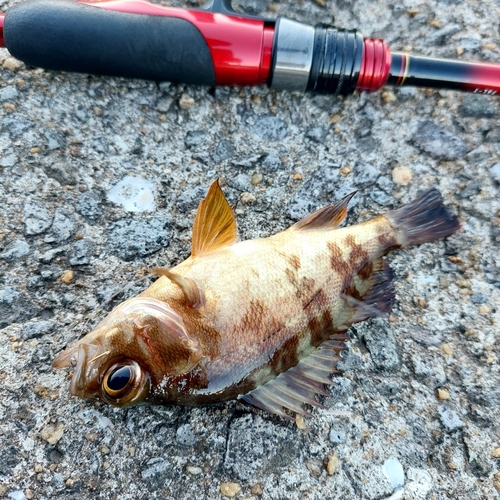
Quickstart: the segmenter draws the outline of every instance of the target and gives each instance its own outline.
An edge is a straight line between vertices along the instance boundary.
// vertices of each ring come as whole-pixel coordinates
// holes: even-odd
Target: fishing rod
[[[417,56],[402,52],[392,52],[384,40],[364,37],[356,31],[326,26],[314,27],[282,17],[274,21],[234,12],[229,0],[209,0],[202,10],[166,7],[140,0],[25,0],[11,7],[5,15],[0,15],[0,46],[5,46],[13,56],[32,66],[53,70],[144,79],[205,86],[236,85],[241,86],[267,84],[274,89],[347,95],[356,91],[375,91],[386,85],[443,88],[493,95],[500,91],[500,64],[478,62],[474,63]]]

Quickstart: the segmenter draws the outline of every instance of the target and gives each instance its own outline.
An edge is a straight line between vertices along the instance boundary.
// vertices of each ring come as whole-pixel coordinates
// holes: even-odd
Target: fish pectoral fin
[[[192,245],[191,256],[196,256],[216,250],[225,247],[230,246],[237,242],[237,230],[235,216],[222,191],[217,180],[212,183],[206,197],[200,203],[196,215],[193,227]]]
[[[314,407],[325,408],[316,398],[316,395],[330,396],[330,393],[324,387],[332,383],[331,374],[340,372],[336,365],[341,360],[340,353],[347,348],[343,342],[349,338],[347,334],[337,334],[334,340],[325,341],[316,351],[302,360],[295,366],[282,373],[276,378],[244,395],[237,397],[240,401],[291,420],[294,418],[284,410],[308,416],[311,414],[303,405],[306,403]]]
[[[194,280],[190,278],[184,277],[165,268],[153,268],[150,272],[157,275],[166,277],[175,284],[179,286],[183,293],[187,303],[190,307],[197,308],[204,304],[204,295]]]
[[[308,215],[290,227],[289,230],[300,231],[326,229],[333,229],[339,226],[344,220],[346,216],[349,202],[356,193],[356,190],[337,202],[320,209]]]

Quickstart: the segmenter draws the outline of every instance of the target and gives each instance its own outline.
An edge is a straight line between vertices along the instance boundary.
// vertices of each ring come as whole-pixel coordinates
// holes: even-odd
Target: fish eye
[[[142,369],[138,363],[132,360],[126,360],[112,365],[107,371],[102,382],[101,391],[104,399],[110,403],[118,406],[136,403],[143,399],[149,391],[149,375]]]

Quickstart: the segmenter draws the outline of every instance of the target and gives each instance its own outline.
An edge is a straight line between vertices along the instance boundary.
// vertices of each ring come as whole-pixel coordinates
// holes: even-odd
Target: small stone
[[[258,484],[254,485],[253,485],[250,490],[251,494],[259,496],[261,496],[263,493],[262,487]]]
[[[52,216],[49,211],[37,203],[33,202],[28,202],[24,207],[24,215],[25,235],[35,235],[44,232],[52,224]]]
[[[437,28],[441,28],[441,23],[437,20],[431,20],[429,23],[430,26]]]
[[[43,321],[34,321],[26,323],[23,328],[21,336],[23,340],[28,340],[41,337],[46,334],[50,332],[54,329],[55,325],[52,321],[41,320]]]
[[[451,355],[453,352],[451,345],[446,343],[441,345],[441,348],[446,355]]]
[[[60,422],[56,424],[50,424],[44,427],[40,433],[41,437],[51,445],[55,445],[62,437],[64,433],[64,423]]]
[[[438,389],[437,390],[437,396],[439,400],[446,400],[450,399],[450,395],[449,391],[445,389],[440,388]]]
[[[327,457],[327,461],[326,468],[327,472],[329,475],[333,475],[337,470],[339,466],[340,462],[338,455],[335,451]]]
[[[456,48],[456,52],[458,56],[461,56],[464,52],[464,48],[460,46],[457,46]]]
[[[496,182],[500,184],[500,163],[496,163],[491,167],[489,171],[491,176]]]
[[[221,494],[229,498],[233,498],[241,492],[241,486],[237,483],[222,483],[220,487]]]
[[[311,476],[316,477],[320,476],[320,475],[322,471],[321,463],[317,460],[310,459],[305,462],[305,464],[311,475]]]
[[[188,131],[184,140],[186,146],[190,147],[194,147],[198,148],[205,143],[207,136],[207,131],[203,130],[192,130]]]
[[[187,466],[186,468],[186,472],[189,474],[194,475],[198,475],[202,473],[203,472],[201,468],[196,466]]]
[[[135,456],[136,448],[133,446],[132,446],[128,448],[128,452],[130,457],[134,457]]]
[[[441,405],[438,409],[440,420],[443,426],[447,432],[453,432],[460,429],[464,427],[464,424],[461,420],[456,412]]]
[[[50,233],[45,237],[44,241],[47,243],[57,243],[65,241],[73,235],[76,231],[76,220],[73,214],[69,213],[62,209],[57,208],[55,214]]]
[[[256,197],[252,194],[247,192],[245,192],[241,194],[241,202],[244,204],[248,204],[253,203],[256,201]]]
[[[272,172],[278,170],[281,166],[282,163],[280,158],[277,154],[273,153],[269,153],[263,161],[261,165],[262,169],[268,172]]]
[[[500,492],[500,481],[494,481],[493,486],[494,484],[495,489]]]
[[[219,163],[229,159],[235,155],[236,149],[231,141],[227,140],[222,140],[217,144],[214,155],[214,162]]]
[[[111,451],[109,449],[106,445],[102,445],[100,448],[101,453],[106,454],[107,454]]]
[[[71,266],[85,265],[89,264],[93,251],[94,247],[92,241],[85,239],[79,239],[73,246],[70,256],[69,262]]]
[[[345,166],[339,172],[342,177],[346,177],[351,171],[351,168],[349,166]]]
[[[298,181],[303,179],[302,174],[298,173],[295,173],[293,176],[293,180],[294,180]]]
[[[490,313],[490,309],[489,307],[485,305],[481,305],[478,310],[481,315],[486,315]]]
[[[8,57],[3,63],[3,68],[13,72],[17,71],[23,64],[23,62],[13,57]]]
[[[65,483],[66,486],[68,487],[72,487],[74,484],[74,480],[72,478],[68,478]]]
[[[407,10],[408,15],[411,17],[413,17],[421,12],[422,11],[418,8],[414,7]]]
[[[392,171],[392,177],[393,181],[396,185],[407,186],[411,181],[413,176],[413,172],[410,168],[403,166],[396,166]]]
[[[16,107],[10,102],[4,102],[2,106],[4,110],[8,112],[6,113],[13,113],[16,111]]]
[[[15,260],[25,256],[29,254],[30,248],[26,241],[20,239],[16,239],[11,242],[6,248],[4,252],[1,254],[1,258],[8,260]]]
[[[263,179],[263,175],[260,173],[256,173],[252,175],[251,180],[251,184],[255,186],[261,183]]]
[[[106,470],[110,468],[110,462],[108,461],[104,461],[103,464],[103,468]]]
[[[194,104],[194,99],[187,94],[183,93],[180,98],[179,101],[179,106],[182,110],[186,110],[192,108]]]
[[[14,100],[18,97],[18,93],[16,88],[13,86],[8,86],[1,89],[0,90],[0,101],[7,101]]]
[[[25,495],[28,500],[30,500],[34,498],[34,494],[32,490],[28,489],[25,490]]]
[[[41,473],[43,470],[43,468],[41,464],[36,464],[34,468],[34,471],[37,473]]]
[[[297,428],[301,429],[302,430],[306,429],[306,425],[303,416],[299,414],[296,414],[295,419],[296,424]]]
[[[491,456],[493,458],[500,458],[500,447],[493,450],[492,449]]]
[[[397,101],[397,98],[393,91],[383,91],[381,95],[382,103],[385,104],[391,103]]]
[[[73,281],[74,277],[74,272],[71,270],[64,270],[60,277],[60,281],[66,284],[69,284]]]
[[[341,118],[340,115],[336,114],[334,114],[331,118],[331,123],[337,123],[339,122]]]
[[[327,134],[327,130],[321,127],[314,127],[306,132],[305,136],[310,139],[314,141],[319,143],[323,142],[323,141]]]
[[[80,195],[76,205],[76,211],[83,216],[88,219],[93,221],[97,219],[102,215],[101,204],[101,199],[98,193],[91,191],[86,191]]]
[[[413,141],[415,145],[435,159],[446,160],[454,160],[461,159],[467,152],[467,145],[456,135],[430,121],[422,121],[419,125],[413,137]],[[484,99],[484,95],[479,97]]]
[[[32,149],[31,147],[29,151],[30,153],[31,154],[36,154],[40,152],[40,148],[38,147],[32,147]]]
[[[494,50],[496,48],[496,44],[492,43],[486,43],[488,44],[484,44],[483,47],[484,50]]]

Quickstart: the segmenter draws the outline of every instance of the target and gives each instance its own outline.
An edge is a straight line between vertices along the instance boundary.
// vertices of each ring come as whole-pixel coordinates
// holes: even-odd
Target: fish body
[[[310,215],[286,230],[271,237],[238,242],[234,216],[216,181],[200,204],[194,224],[192,254],[188,259],[172,269],[154,269],[161,277],[140,295],[119,305],[88,335],[60,355],[53,364],[57,367],[66,366],[72,358],[77,363],[70,390],[79,397],[100,399],[119,406],[140,403],[201,405],[236,398],[288,418],[287,410],[306,414],[303,403],[319,406],[315,394],[326,394],[324,384],[330,383],[346,339],[349,325],[388,312],[394,300],[392,273],[383,256],[391,250],[447,237],[459,228],[458,220],[443,207],[440,193],[433,189],[406,206],[357,225],[337,228],[345,217],[350,196]]]

